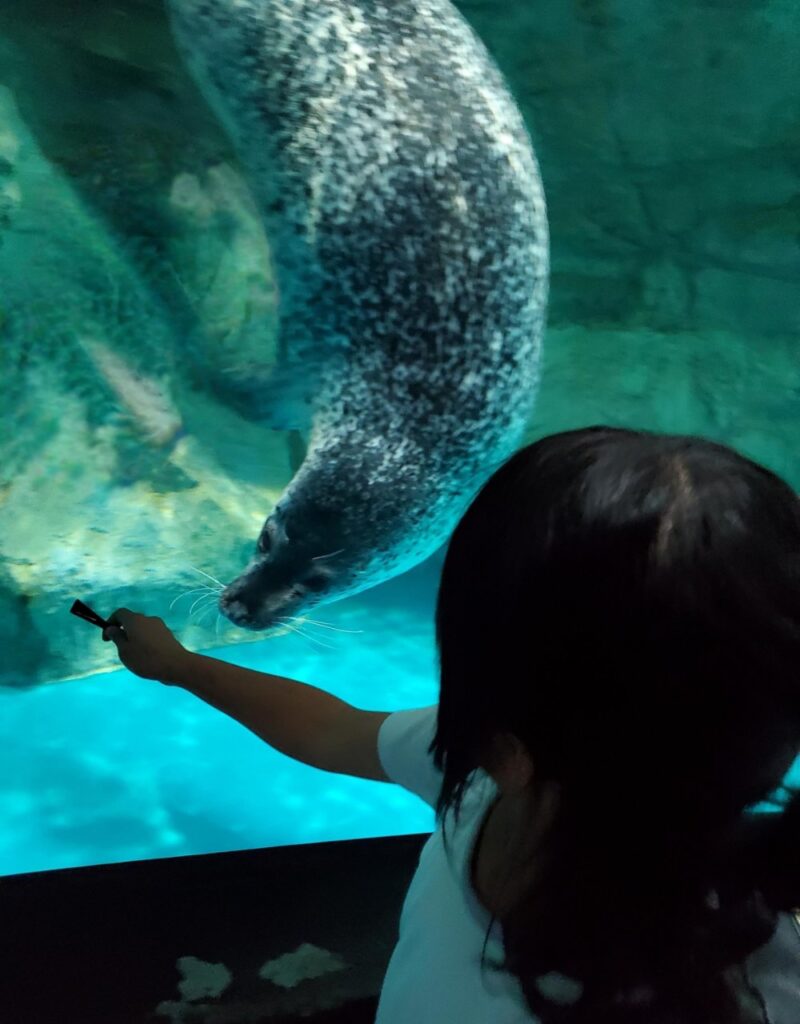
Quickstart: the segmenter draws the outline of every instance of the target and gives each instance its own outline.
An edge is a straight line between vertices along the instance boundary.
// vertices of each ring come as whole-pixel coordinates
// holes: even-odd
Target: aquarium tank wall
[[[162,0],[4,0],[0,5],[0,674],[0,873],[8,873],[265,846],[423,831],[433,825],[430,810],[396,787],[332,776],[290,761],[187,693],[121,671],[112,645],[68,610],[78,597],[105,615],[120,606],[163,617],[186,646],[322,687],[363,708],[389,710],[432,704],[438,699],[432,613],[442,552],[419,551],[389,568],[383,580],[263,634],[239,628],[218,611],[219,590],[249,563],[264,522],[303,463],[309,437],[288,418],[263,415],[264,391],[322,384],[302,359],[281,379],[280,295],[274,268],[282,238],[268,237],[247,166],[177,50]],[[800,486],[800,82],[797,71],[800,8],[790,0],[495,0],[458,3],[506,77],[534,141],[547,199],[551,242],[550,300],[538,391],[531,387],[529,423],[520,443],[557,430],[597,423],[700,434],[733,445]]]

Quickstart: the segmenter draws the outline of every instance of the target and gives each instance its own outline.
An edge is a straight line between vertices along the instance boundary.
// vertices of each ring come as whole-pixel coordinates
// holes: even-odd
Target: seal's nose
[[[252,629],[263,628],[262,624],[256,621],[256,611],[258,604],[256,589],[250,580],[240,578],[224,589],[219,600],[219,611],[236,625],[243,628]]]
[[[228,597],[224,594],[220,597],[219,604],[219,608],[220,612],[236,625],[247,628],[250,624],[250,613],[246,606],[240,601],[232,597]]]
[[[282,577],[278,576],[273,566],[266,565],[263,561],[256,561],[249,566],[244,573],[230,583],[221,593],[219,603],[220,612],[236,625],[242,628],[253,630],[266,630],[274,625],[275,604],[279,603],[285,588]]]

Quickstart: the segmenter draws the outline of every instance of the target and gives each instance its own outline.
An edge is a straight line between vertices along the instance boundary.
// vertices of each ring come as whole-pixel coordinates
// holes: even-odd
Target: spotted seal
[[[242,628],[267,629],[316,606],[371,587],[414,566],[442,545],[479,485],[519,444],[537,386],[548,277],[548,232],[544,195],[530,137],[503,78],[481,42],[448,0],[166,0],[178,48],[206,98],[230,134],[264,220],[275,257],[280,299],[280,350],[274,415],[284,428],[308,423],[310,435],[305,459],[264,524],[252,561],[221,595],[220,610]]]

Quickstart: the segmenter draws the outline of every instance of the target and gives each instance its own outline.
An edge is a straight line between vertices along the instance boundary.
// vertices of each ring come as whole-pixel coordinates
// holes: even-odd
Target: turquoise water
[[[280,755],[234,721],[184,691],[141,680],[124,670],[17,693],[0,690],[0,743],[3,771],[0,787],[0,874],[281,845],[413,833],[431,829],[433,813],[414,796],[396,786],[322,772]],[[326,622],[357,633],[313,630],[325,648],[293,634],[213,651],[214,655],[246,667],[285,675],[321,687],[361,708],[386,711],[435,703],[437,696],[432,625],[436,561],[379,588],[368,601],[355,598],[319,612]]]
[[[322,774],[275,753],[241,727],[187,694],[114,671],[113,650],[67,611],[76,596],[105,614],[119,605],[164,617],[188,647],[321,686],[361,707],[392,710],[436,700],[432,617],[438,560],[352,599],[321,609],[318,617],[334,627],[257,642],[217,617],[197,582],[234,579],[250,557],[260,528],[294,473],[292,438],[254,418],[251,402],[275,366],[278,299],[266,238],[233,147],[176,56],[161,2],[82,3],[80,19],[61,0],[0,5],[0,707],[0,873],[422,830],[432,825],[430,811],[394,787]],[[547,194],[552,245],[551,298],[540,388],[527,438],[594,423],[700,434],[731,445],[784,475],[800,492],[800,143],[796,43],[800,29],[800,4],[784,0],[695,5],[676,0],[631,3],[461,0],[459,6],[491,49],[532,131]]]

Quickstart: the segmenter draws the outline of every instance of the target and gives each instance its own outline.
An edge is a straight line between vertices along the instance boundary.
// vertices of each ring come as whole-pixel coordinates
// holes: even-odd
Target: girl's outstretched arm
[[[378,756],[378,731],[389,712],[364,712],[318,688],[280,676],[250,670],[210,657],[193,653],[183,647],[160,618],[147,616],[119,608],[108,619],[110,626],[103,632],[103,639],[115,642],[122,663],[134,674],[184,688],[207,703],[235,719],[274,748],[295,759],[327,771],[388,782]]]

